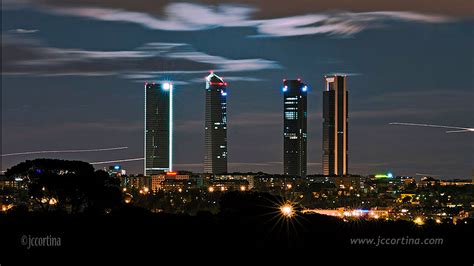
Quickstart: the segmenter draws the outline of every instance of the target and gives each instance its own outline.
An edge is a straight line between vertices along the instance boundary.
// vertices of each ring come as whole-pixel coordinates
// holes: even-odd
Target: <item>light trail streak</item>
[[[143,156],[142,158],[136,158],[126,159],[122,159],[106,161],[95,162],[91,162],[88,164],[95,165],[106,164],[113,163],[126,162],[137,161],[144,160]]]
[[[441,128],[452,129],[457,129],[455,130],[451,130],[445,132],[447,133],[459,133],[470,132],[474,132],[474,128],[459,127],[453,126],[440,125],[426,124],[409,123],[399,122],[391,122],[390,125],[394,125],[413,126],[424,127]]]
[[[107,148],[89,149],[85,149],[65,150],[54,150],[36,151],[22,152],[12,153],[2,154],[1,157],[13,156],[26,155],[38,154],[59,153],[72,153],[93,152],[97,152],[108,151],[119,150],[128,149],[128,147],[115,147],[111,148]]]

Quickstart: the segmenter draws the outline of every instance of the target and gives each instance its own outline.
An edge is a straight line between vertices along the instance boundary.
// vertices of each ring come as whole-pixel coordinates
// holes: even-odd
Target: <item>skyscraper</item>
[[[308,87],[299,79],[297,80],[284,80],[283,88],[284,100],[284,175],[305,177],[307,173],[307,93]]]
[[[206,87],[205,134],[205,148],[204,169],[205,173],[220,174],[227,172],[227,104],[226,100],[227,92],[227,84],[222,78],[211,72],[206,78]]]
[[[348,103],[348,94],[346,86],[346,76],[334,75],[329,76],[325,76],[325,90],[323,93],[323,171],[324,175],[336,175],[340,176],[348,174]]]
[[[145,175],[150,175],[172,171],[173,146],[172,148],[173,140],[173,84],[168,82],[164,82],[160,84],[152,83],[145,83],[145,137],[145,149],[144,169]]]

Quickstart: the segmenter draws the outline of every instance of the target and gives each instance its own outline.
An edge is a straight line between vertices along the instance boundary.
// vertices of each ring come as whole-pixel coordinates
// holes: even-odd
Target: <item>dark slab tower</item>
[[[284,111],[283,115],[284,119],[284,175],[305,177],[307,173],[307,93],[308,87],[298,79],[296,80],[284,80],[283,84],[284,106]]]
[[[144,174],[149,175],[172,171],[173,145],[173,84],[169,82],[164,82],[160,84],[154,83],[145,83],[145,133],[144,140],[145,145]]]

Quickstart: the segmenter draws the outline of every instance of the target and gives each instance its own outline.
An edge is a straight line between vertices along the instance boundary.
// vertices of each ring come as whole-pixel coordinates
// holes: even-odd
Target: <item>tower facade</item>
[[[205,146],[204,169],[204,173],[219,174],[227,173],[227,84],[222,78],[211,72],[209,76],[206,77],[206,96],[205,119]]]
[[[165,82],[160,84],[154,83],[145,83],[145,113],[144,156],[144,175],[150,175],[172,171],[173,147],[172,148],[173,140],[173,83]]]
[[[334,75],[330,76],[325,76],[325,89],[323,93],[323,171],[324,175],[339,176],[348,175],[348,93],[346,85],[346,76]]]
[[[305,177],[307,173],[307,94],[308,86],[303,83],[299,80],[284,80],[283,85],[283,98],[284,111],[283,115],[284,121],[284,128],[283,132],[284,138],[284,173],[285,175]]]

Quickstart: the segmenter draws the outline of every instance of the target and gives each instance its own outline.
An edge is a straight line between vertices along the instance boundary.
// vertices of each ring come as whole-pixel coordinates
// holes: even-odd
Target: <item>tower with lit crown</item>
[[[284,139],[284,175],[305,177],[307,173],[307,96],[308,86],[302,83],[300,79],[296,80],[284,80],[283,85],[283,95],[284,111],[283,115],[284,121],[283,135]]]
[[[204,173],[219,174],[227,173],[227,100],[227,84],[222,78],[211,72],[206,78],[206,96],[205,119],[205,146],[204,169]]]
[[[173,147],[173,84],[169,82],[164,82],[160,84],[154,83],[145,83],[145,106],[144,153],[144,175],[150,175],[172,171]]]

